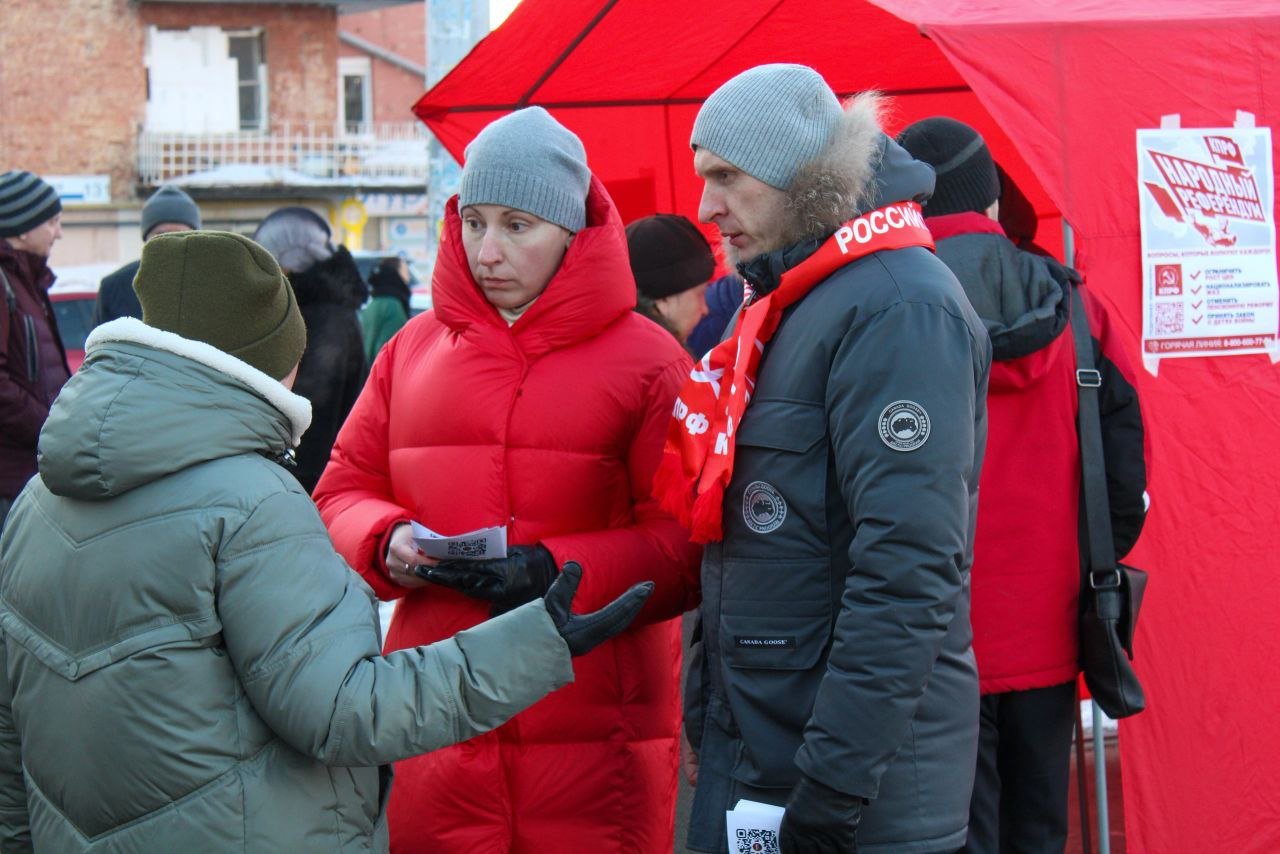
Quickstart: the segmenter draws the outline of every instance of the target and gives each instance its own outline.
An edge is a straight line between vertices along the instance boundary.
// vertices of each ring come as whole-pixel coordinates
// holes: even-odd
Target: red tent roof
[[[459,162],[466,144],[489,122],[511,110],[534,104],[547,108],[584,140],[592,169],[607,183],[626,221],[658,210],[695,215],[700,188],[690,167],[689,133],[700,102],[731,75],[765,61],[799,62],[816,67],[842,96],[876,87],[895,97],[894,127],[943,112],[974,124],[985,135],[995,155],[1042,215],[1055,216],[1053,207],[1014,146],[977,101],[966,82],[931,41],[921,36],[915,26],[876,6],[864,2],[843,4],[831,26],[817,26],[813,3],[800,0],[738,0],[690,4],[589,0],[525,0],[499,29],[480,42],[458,66],[416,104],[414,110]],[[1045,229],[1053,243],[1057,231]]]

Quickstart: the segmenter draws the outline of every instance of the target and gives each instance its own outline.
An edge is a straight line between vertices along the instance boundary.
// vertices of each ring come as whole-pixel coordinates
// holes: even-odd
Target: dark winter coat
[[[0,499],[13,499],[37,470],[37,438],[51,404],[70,374],[52,306],[47,293],[55,278],[45,258],[13,248],[0,237]]]
[[[743,283],[741,277],[736,274],[730,274],[715,280],[709,284],[705,295],[708,312],[689,334],[686,345],[695,357],[699,357],[711,349],[722,340],[731,323],[735,320],[743,299]]]
[[[968,579],[986,422],[985,401],[991,345],[954,275],[924,247],[869,254],[840,268],[788,309],[764,351],[752,399],[737,430],[735,464],[723,507],[724,541],[707,546],[702,574],[706,706],[689,846],[698,850],[725,850],[724,811],[743,797],[782,805],[802,773],[848,795],[867,797],[858,834],[860,852],[953,852],[965,841],[977,743],[979,694],[968,615]],[[932,188],[932,174],[864,119],[859,154],[839,159],[875,168],[871,207],[924,197]],[[818,243],[757,257],[742,270],[758,292],[775,288],[778,276],[812,254]],[[845,122],[860,121],[856,106]]]
[[[367,288],[347,248],[340,246],[330,258],[301,273],[289,274],[307,330],[307,344],[293,389],[312,403],[313,422],[297,449],[296,477],[308,492],[313,490],[327,462],[338,432],[357,398],[367,375],[368,366],[365,360],[358,310],[365,300]]]
[[[124,265],[101,280],[92,321],[94,327],[122,317],[142,318],[142,307],[133,286],[133,282],[140,267],[140,260],[135,260]]]
[[[937,241],[937,255],[954,271],[991,336],[993,359],[988,397],[989,428],[972,569],[972,625],[983,694],[1041,688],[1072,681],[1078,674],[1078,646],[1080,454],[1076,423],[1078,398],[1075,345],[1069,322],[1070,289],[1080,277],[1053,259],[1016,249],[996,223],[980,213],[963,213],[927,219]],[[1104,309],[1086,294],[1097,367],[1102,376],[1100,391],[1104,451],[1116,552],[1121,557],[1133,546],[1144,521],[1145,471],[1142,422],[1136,390],[1125,372],[1128,364],[1110,338]]]

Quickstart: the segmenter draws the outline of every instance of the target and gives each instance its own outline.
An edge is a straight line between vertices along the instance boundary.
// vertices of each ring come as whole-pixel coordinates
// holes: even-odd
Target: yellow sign
[[[367,211],[363,203],[357,198],[349,197],[339,204],[337,214],[337,222],[344,230],[345,234],[343,242],[349,249],[354,250],[362,248],[364,226],[368,221]]]

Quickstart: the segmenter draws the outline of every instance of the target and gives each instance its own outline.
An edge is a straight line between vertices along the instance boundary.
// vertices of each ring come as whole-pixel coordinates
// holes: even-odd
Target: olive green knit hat
[[[306,345],[306,329],[291,287],[271,254],[247,237],[229,232],[199,231],[162,234],[145,243],[134,286],[143,309],[144,324],[212,345],[276,379],[285,378],[299,362]]]

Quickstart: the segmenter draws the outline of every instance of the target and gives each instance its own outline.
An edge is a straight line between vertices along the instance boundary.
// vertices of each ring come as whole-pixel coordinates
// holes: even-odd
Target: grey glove
[[[570,561],[565,563],[559,575],[544,595],[544,603],[556,628],[568,646],[572,657],[583,655],[601,643],[625,630],[640,611],[654,588],[653,581],[648,581],[634,585],[606,606],[592,613],[579,615],[570,610],[582,576],[582,568],[577,562]]]
[[[780,827],[779,842],[781,854],[853,854],[857,851],[856,833],[865,799],[840,792],[803,774],[789,797]]]

